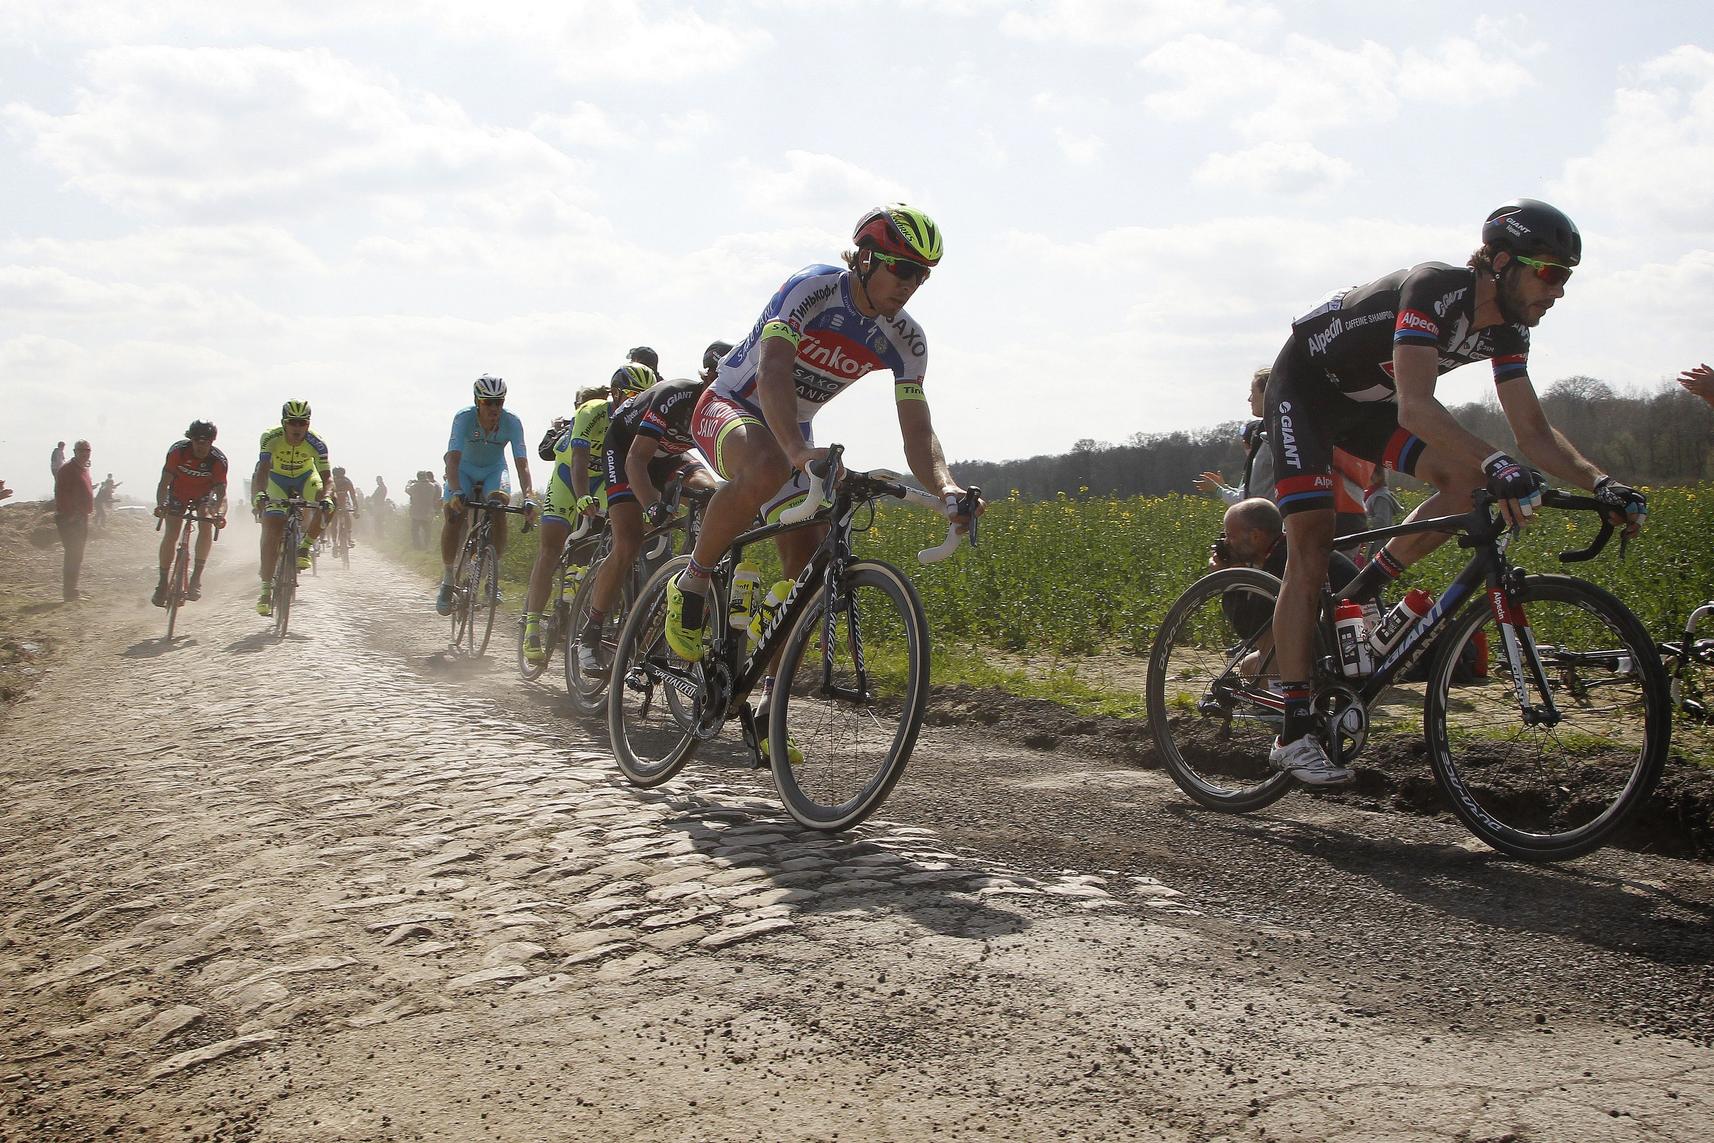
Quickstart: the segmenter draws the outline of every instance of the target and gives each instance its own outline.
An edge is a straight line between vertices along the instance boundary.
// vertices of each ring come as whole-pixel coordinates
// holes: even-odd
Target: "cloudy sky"
[[[1489,209],[1520,194],[1551,199],[1585,234],[1585,264],[1536,337],[1531,369],[1539,387],[1578,372],[1645,389],[1714,354],[1714,26],[1705,2],[1398,5],[1229,0],[780,0],[687,3],[611,0],[224,1],[0,0],[0,475],[27,496],[48,491],[46,457],[56,439],[91,438],[96,465],[148,496],[165,450],[193,416],[213,418],[239,471],[286,397],[308,398],[334,454],[366,487],[438,465],[450,420],[484,370],[505,376],[532,437],[641,341],[659,348],[667,375],[688,375],[708,340],[742,335],[781,279],[807,263],[834,261],[863,209],[899,198],[929,210],[946,232],[947,258],[910,307],[930,338],[929,398],[950,458],[1004,459],[1240,417],[1248,373],[1275,354],[1291,318],[1327,292],[1422,260],[1462,261]],[[817,418],[820,441],[844,440],[859,465],[903,467],[888,382],[874,378],[844,394]],[[1448,402],[1474,399],[1491,385],[1479,365],[1442,382]]]

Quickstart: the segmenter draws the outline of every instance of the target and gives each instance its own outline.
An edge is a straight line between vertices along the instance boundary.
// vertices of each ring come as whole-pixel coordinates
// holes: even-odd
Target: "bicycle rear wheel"
[[[565,670],[567,690],[575,709],[581,714],[589,715],[601,712],[606,704],[606,692],[612,673],[612,664],[616,662],[618,637],[637,592],[635,572],[626,574],[622,580],[620,596],[614,607],[604,618],[596,649],[607,669],[593,674],[584,671],[579,660],[578,647],[593,597],[595,580],[606,559],[604,552],[585,574],[570,607],[570,622],[566,633],[567,648]]]
[[[451,647],[456,651],[467,651],[471,633],[478,555],[467,548],[462,553],[454,574],[452,608],[449,616],[451,627]]]
[[[1478,599],[1443,634],[1430,670],[1425,727],[1432,765],[1454,812],[1478,838],[1499,851],[1528,860],[1562,860],[1588,853],[1603,844],[1650,794],[1665,763],[1671,733],[1667,679],[1652,641],[1635,615],[1613,595],[1594,585],[1565,575],[1527,576],[1518,602],[1536,642],[1546,679],[1523,680],[1534,714],[1527,720],[1520,710],[1517,688],[1490,606]],[[1453,683],[1461,652],[1479,631],[1487,633],[1488,673],[1463,686]],[[1548,698],[1557,712],[1557,723],[1543,718]]]
[[[1173,604],[1161,623],[1149,655],[1146,694],[1150,730],[1163,767],[1186,795],[1207,808],[1230,812],[1250,812],[1274,803],[1292,787],[1290,775],[1270,769],[1267,758],[1284,719],[1280,707],[1263,701],[1278,673],[1273,651],[1272,618],[1280,581],[1262,570],[1231,567],[1211,573],[1190,586]]]
[[[903,775],[921,725],[928,691],[929,657],[927,621],[913,585],[898,570],[882,562],[862,561],[847,565],[843,597],[833,613],[830,637],[825,586],[819,588],[788,638],[778,669],[767,725],[770,765],[781,800],[792,817],[806,827],[828,831],[852,828],[876,811]],[[791,751],[798,750],[802,760],[793,765]]]
[[[484,655],[491,637],[499,600],[499,560],[495,547],[491,544],[483,548],[473,582],[474,591],[471,602],[472,612],[471,649],[476,658]]]
[[[666,586],[690,561],[682,556],[664,565],[644,586],[619,633],[611,670],[613,682],[607,697],[608,727],[617,765],[628,780],[639,787],[653,787],[670,779],[691,759],[699,741],[693,730],[698,720],[703,689],[702,668],[677,657],[666,643],[663,627],[666,611]]]

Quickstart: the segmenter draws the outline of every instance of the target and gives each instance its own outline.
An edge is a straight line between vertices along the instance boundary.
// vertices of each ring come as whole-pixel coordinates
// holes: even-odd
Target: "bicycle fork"
[[[1510,587],[1502,582],[1487,589],[1489,607],[1495,619],[1505,657],[1511,673],[1515,695],[1525,726],[1557,726],[1563,716],[1555,704],[1530,624],[1521,602]],[[1543,700],[1539,705],[1532,703],[1529,688],[1532,683]]]

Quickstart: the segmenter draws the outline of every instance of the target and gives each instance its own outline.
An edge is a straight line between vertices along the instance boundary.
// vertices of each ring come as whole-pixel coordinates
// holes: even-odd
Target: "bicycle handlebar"
[[[1585,562],[1596,558],[1610,541],[1616,529],[1608,518],[1609,506],[1591,496],[1574,494],[1543,486],[1541,503],[1543,507],[1571,511],[1592,511],[1597,513],[1600,520],[1600,528],[1596,537],[1584,548],[1558,553],[1560,561],[1566,563]],[[1490,513],[1499,500],[1486,490],[1478,490],[1474,495],[1474,518],[1482,523],[1482,527],[1467,527],[1466,531],[1479,539],[1483,532],[1503,525]],[[1620,541],[1622,559],[1629,539],[1621,534]],[[1488,531],[1489,536],[1497,535],[1499,531]]]
[[[969,524],[961,529],[957,523],[949,522],[946,539],[939,546],[918,551],[919,562],[925,565],[943,560],[955,552],[961,539],[967,534],[973,548],[977,538],[975,506],[979,498],[979,488],[968,488],[954,505],[947,505],[941,498],[922,490],[903,484],[901,475],[882,468],[866,472],[844,469],[841,464],[844,448],[840,445],[832,445],[819,473],[815,462],[806,467],[810,487],[803,501],[780,514],[780,524],[797,524],[813,518],[821,509],[821,502],[826,492],[828,473],[841,473],[839,484],[849,487],[858,498],[887,495],[931,509],[948,518],[961,514],[968,516]]]

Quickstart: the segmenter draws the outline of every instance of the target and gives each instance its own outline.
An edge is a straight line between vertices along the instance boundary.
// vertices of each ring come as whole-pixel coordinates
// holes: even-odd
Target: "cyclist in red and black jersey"
[[[214,423],[196,419],[187,429],[186,436],[169,449],[158,486],[154,514],[165,521],[159,553],[159,580],[150,601],[156,606],[165,607],[168,575],[187,508],[200,502],[213,510],[210,515],[224,517],[229,464],[224,453],[213,444],[218,432]],[[185,594],[191,602],[200,598],[200,581],[213,541],[213,526],[206,522],[198,525],[193,568]]]
[[[681,472],[689,488],[714,488],[714,479],[696,452],[691,420],[702,395],[716,378],[721,358],[733,348],[731,343],[717,340],[706,348],[700,378],[662,381],[625,401],[612,415],[604,440],[603,463],[612,548],[608,558],[601,563],[582,631],[574,651],[585,674],[597,674],[606,667],[597,653],[602,626],[640,552],[645,521],[654,526],[666,521],[666,507],[661,501],[661,489]]]
[[[1541,498],[1537,475],[1525,465],[1462,427],[1434,394],[1438,376],[1468,362],[1491,359],[1500,404],[1522,452],[1542,469],[1565,482],[1594,491],[1631,535],[1647,515],[1644,495],[1601,472],[1549,423],[1526,373],[1530,331],[1561,296],[1581,256],[1581,237],[1570,219],[1547,203],[1519,198],[1493,211],[1483,225],[1482,244],[1463,268],[1429,262],[1338,293],[1297,321],[1272,370],[1266,400],[1275,464],[1276,500],[1286,519],[1288,557],[1274,619],[1286,720],[1269,762],[1309,784],[1334,785],[1352,781],[1353,771],[1334,765],[1311,732],[1312,641],[1321,582],[1334,534],[1334,489],[1330,455],[1334,447],[1431,483],[1437,491],[1412,513],[1412,519],[1468,511],[1472,491],[1485,487],[1497,497],[1507,524],[1525,526]],[[1445,540],[1441,534],[1394,538],[1341,594],[1361,601],[1372,598],[1393,578]]]

